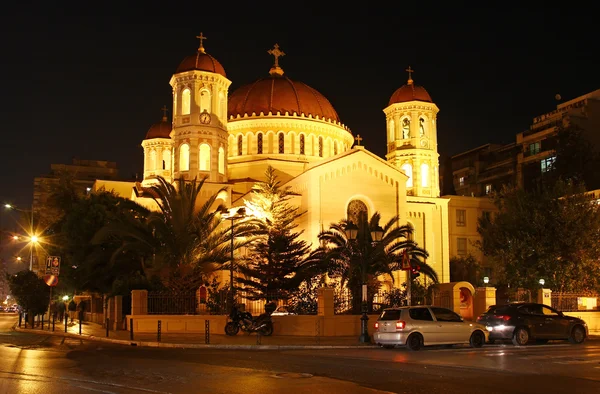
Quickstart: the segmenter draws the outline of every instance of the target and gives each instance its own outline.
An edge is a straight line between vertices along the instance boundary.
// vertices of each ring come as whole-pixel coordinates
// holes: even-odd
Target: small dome
[[[177,68],[175,73],[177,73],[194,70],[205,71],[219,74],[226,77],[225,70],[218,60],[217,60],[211,55],[207,54],[203,46],[203,40],[207,38],[201,34],[195,38],[200,39],[200,45],[196,54],[186,57]]]
[[[229,95],[228,104],[228,116],[232,117],[264,113],[283,114],[288,113],[315,117],[340,122],[338,115],[328,99],[316,90],[301,82],[294,81],[283,75],[284,71],[279,65],[278,58],[286,54],[279,50],[279,46],[275,44],[274,48],[267,52],[275,57],[275,62],[269,72],[270,76],[258,80],[253,83],[242,86]]]
[[[412,101],[416,101],[433,102],[430,96],[426,90],[421,86],[415,85],[411,75],[414,71],[410,66],[405,71],[409,73],[407,84],[403,85],[393,93],[391,97],[388,105],[405,102]]]
[[[172,129],[172,124],[167,121],[166,112],[161,121],[154,124],[150,127],[146,135],[145,139],[164,138],[170,138],[170,133]],[[167,111],[163,107],[163,111]]]

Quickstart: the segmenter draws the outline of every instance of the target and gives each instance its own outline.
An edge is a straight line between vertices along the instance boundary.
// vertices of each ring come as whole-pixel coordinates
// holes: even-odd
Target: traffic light
[[[411,275],[413,279],[418,278],[420,275],[420,266],[418,265],[413,265],[411,269]]]

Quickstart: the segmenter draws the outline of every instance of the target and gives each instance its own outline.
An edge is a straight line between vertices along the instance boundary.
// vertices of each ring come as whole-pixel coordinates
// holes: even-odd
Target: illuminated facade
[[[285,54],[277,45],[267,53],[274,57],[274,63],[267,76],[229,93],[230,83],[222,65],[204,50],[202,33],[197,53],[184,59],[170,81],[173,91],[173,119],[170,124],[164,115],[162,121],[151,127],[142,143],[144,151],[144,180],[139,184],[133,184],[121,194],[145,206],[152,206],[150,199],[143,196],[143,186],[151,183],[153,175],[160,175],[168,179],[208,177],[201,196],[209,196],[222,187],[226,186],[229,194],[220,200],[228,206],[243,206],[245,201],[252,198],[251,189],[257,181],[265,181],[265,170],[270,166],[274,168],[282,186],[289,186],[300,195],[291,201],[303,214],[299,219],[297,229],[305,240],[317,246],[317,235],[331,224],[347,217],[357,208],[366,210],[369,216],[380,211],[383,223],[394,215],[400,215],[400,224],[409,223],[415,227],[414,239],[430,253],[427,263],[436,270],[441,282],[449,282],[448,198],[440,198],[436,116],[439,110],[425,89],[414,84],[410,67],[408,82],[393,94],[387,107],[383,109],[387,127],[379,132],[387,134],[387,153],[385,160],[368,151],[342,122],[329,100],[308,85],[288,78],[278,62]],[[404,272],[395,272],[395,288],[404,282]],[[110,184],[98,180],[95,188],[113,189]]]

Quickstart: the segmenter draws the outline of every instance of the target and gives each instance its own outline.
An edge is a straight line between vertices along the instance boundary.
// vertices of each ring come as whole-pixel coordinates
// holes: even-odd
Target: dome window
[[[304,134],[301,134],[300,137],[300,153],[301,155],[305,155],[305,138]]]
[[[281,154],[282,154],[286,151],[285,150],[284,134],[280,133],[278,136],[278,144],[279,148],[278,152]]]
[[[243,146],[243,138],[241,134],[240,136],[239,134],[237,143],[238,147],[238,156],[240,156],[244,153],[242,152]]]
[[[319,157],[323,157],[323,138],[321,137],[319,137],[318,142],[318,153]]]
[[[262,154],[263,152],[263,135],[264,134],[260,133],[257,136],[257,154]]]

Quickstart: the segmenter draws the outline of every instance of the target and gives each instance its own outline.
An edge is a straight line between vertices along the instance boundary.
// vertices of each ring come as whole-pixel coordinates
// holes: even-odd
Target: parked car
[[[275,310],[271,315],[274,316],[278,316],[295,315],[296,313],[291,312],[289,307],[287,306],[278,306]]]
[[[423,346],[434,345],[444,345],[467,344],[477,348],[482,347],[488,339],[488,333],[484,325],[473,322],[464,321],[460,315],[449,309],[435,306],[407,306],[388,308],[384,309],[376,321],[373,339],[376,344],[385,348],[393,348],[397,346],[405,346],[410,350],[420,350]]]
[[[515,346],[523,346],[533,340],[539,343],[545,343],[549,340],[568,340],[572,343],[577,344],[583,343],[589,334],[587,324],[581,319],[565,315],[561,312],[544,304],[515,302],[502,305],[495,305],[491,307],[477,318],[478,322],[485,325],[490,334],[488,339],[492,342],[496,340],[511,340]]]

